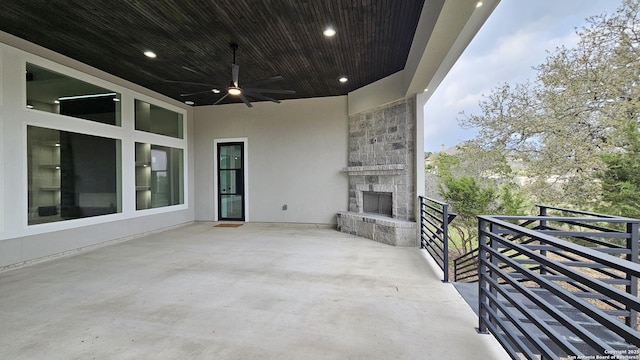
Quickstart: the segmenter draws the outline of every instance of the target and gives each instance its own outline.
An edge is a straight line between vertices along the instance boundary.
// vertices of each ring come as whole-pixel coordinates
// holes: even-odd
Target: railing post
[[[639,226],[638,222],[629,222],[627,225],[627,232],[630,236],[627,240],[627,248],[631,251],[627,256],[627,260],[638,264],[639,250],[638,238],[639,236]],[[627,293],[637,297],[638,295],[638,277],[628,274],[626,279],[630,281],[626,289]],[[638,311],[628,308],[629,312],[629,316],[626,321],[627,325],[636,330],[638,327]]]
[[[424,202],[425,200],[423,196],[419,196],[420,216],[419,240],[420,246],[419,248],[421,249],[425,248],[423,244],[424,236],[424,226],[425,228],[424,221]]]
[[[478,292],[479,296],[478,301],[478,315],[479,321],[478,332],[484,334],[488,334],[486,323],[488,320],[488,316],[484,305],[487,301],[485,293],[483,291],[487,285],[485,278],[487,269],[485,262],[487,258],[487,253],[486,249],[487,245],[487,237],[482,230],[486,228],[486,220],[478,217],[478,243],[479,247],[478,264]]]
[[[547,214],[547,207],[543,205],[538,205],[539,209],[540,208],[539,212],[539,216],[543,217],[548,215]],[[540,222],[540,226],[541,230],[546,230],[547,228],[547,221],[541,219]],[[546,272],[546,268],[544,265],[540,265],[540,274],[545,276]],[[543,248],[540,252],[542,256],[547,256],[547,251]],[[540,245],[545,245],[541,243]]]
[[[498,296],[498,291],[493,283],[490,287],[490,292],[492,297],[490,305],[491,309],[495,312],[497,309],[496,300]],[[491,247],[493,253],[499,252],[499,242],[495,241],[488,237],[488,246]],[[492,222],[489,230],[490,234],[494,235],[498,235],[499,226]],[[490,275],[492,279],[494,284],[498,284],[498,273],[495,271],[490,271]],[[491,262],[495,268],[499,268],[499,260],[496,256],[491,256]]]
[[[443,236],[443,270],[444,276],[443,282],[447,283],[449,280],[449,258],[448,241],[449,243],[448,234],[448,229],[449,219],[448,208],[448,204],[442,204],[443,210],[443,220],[442,224]]]

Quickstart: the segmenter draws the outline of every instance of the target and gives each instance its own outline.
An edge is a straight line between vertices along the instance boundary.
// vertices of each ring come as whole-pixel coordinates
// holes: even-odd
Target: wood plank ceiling
[[[179,94],[208,90],[204,86],[169,83],[165,80],[173,80],[227,85],[231,79],[232,52],[229,43],[237,43],[236,63],[240,66],[240,84],[281,75],[284,81],[264,86],[276,89],[293,89],[296,95],[274,95],[277,99],[318,97],[342,95],[403,69],[425,0],[120,0],[63,0],[53,1],[31,0],[3,0],[0,15],[0,30],[32,42],[180,101],[191,100],[197,105],[213,104],[221,95],[210,93],[184,97]],[[328,26],[334,27],[338,34],[328,39],[321,32]],[[151,59],[142,55],[145,50],[157,52],[157,58]],[[350,79],[345,84],[338,81],[342,75]],[[223,103],[240,101],[229,96]]]

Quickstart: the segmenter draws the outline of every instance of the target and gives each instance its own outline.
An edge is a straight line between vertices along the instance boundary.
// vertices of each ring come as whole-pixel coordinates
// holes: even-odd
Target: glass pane
[[[175,148],[143,143],[136,143],[136,210],[182,204],[184,203],[183,162],[183,150]]]
[[[220,212],[221,218],[232,219],[241,219],[243,215],[242,214],[242,195],[221,195],[221,207]]]
[[[220,192],[223,194],[237,194],[238,192],[239,185],[237,182],[240,180],[236,170],[220,170]]]
[[[183,118],[182,114],[159,107],[139,100],[135,100],[135,128],[138,130],[179,138],[183,138]]]
[[[28,179],[28,223],[33,224],[96,216],[121,212],[120,179],[119,173],[120,165],[120,141],[118,140],[50,129],[28,126],[27,131]]]
[[[27,107],[38,110],[75,117],[112,125],[120,126],[120,94],[110,90],[61,74],[27,63],[26,67],[27,71],[26,75]]]
[[[225,145],[220,147],[220,169],[242,169],[242,145]]]

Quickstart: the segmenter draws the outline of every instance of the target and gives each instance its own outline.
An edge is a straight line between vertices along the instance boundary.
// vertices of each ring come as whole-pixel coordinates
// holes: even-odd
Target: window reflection
[[[120,94],[110,90],[61,74],[57,73],[35,65],[26,63],[26,72],[27,107],[33,109],[70,116],[112,125],[120,126]]]
[[[183,138],[183,119],[182,114],[139,100],[135,100],[135,128],[138,130],[179,138]]]
[[[182,204],[184,203],[183,194],[183,150],[174,148],[144,143],[136,143],[136,209],[138,210]]]
[[[28,190],[28,224],[35,224],[96,216],[121,212],[120,179],[119,171],[120,167],[120,140],[37,127],[27,126]]]

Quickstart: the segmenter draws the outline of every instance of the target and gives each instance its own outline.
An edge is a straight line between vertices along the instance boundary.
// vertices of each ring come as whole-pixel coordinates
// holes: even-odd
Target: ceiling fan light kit
[[[247,83],[245,87],[241,87],[239,81],[239,73],[240,67],[236,63],[236,52],[238,45],[232,42],[230,45],[233,53],[233,61],[231,67],[231,81],[226,88],[228,92],[218,99],[213,105],[219,104],[230,95],[234,97],[238,97],[247,107],[252,107],[250,99],[268,101],[279,103],[281,101],[265,94],[295,94],[294,90],[286,90],[262,88],[258,87],[283,80],[282,76],[277,76]],[[185,97],[207,93],[212,93],[217,94],[222,91],[218,90],[226,87],[214,84],[192,82],[169,80],[165,82],[189,85],[214,87],[207,90],[190,93],[179,94],[180,96]]]

